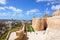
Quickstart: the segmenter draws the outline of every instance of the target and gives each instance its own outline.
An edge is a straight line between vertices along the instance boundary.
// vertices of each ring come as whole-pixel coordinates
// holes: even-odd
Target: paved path
[[[35,32],[30,32],[32,33],[28,32],[27,34],[28,40],[42,40],[42,38],[44,35],[45,31],[39,31]]]
[[[10,35],[10,36],[8,40],[14,40],[19,36],[16,36],[16,32],[12,32]]]
[[[27,34],[28,40],[41,40],[41,38],[44,34],[45,31],[39,31],[35,32],[27,32]],[[16,36],[16,32],[12,32],[10,35],[9,40],[14,40],[19,36]]]

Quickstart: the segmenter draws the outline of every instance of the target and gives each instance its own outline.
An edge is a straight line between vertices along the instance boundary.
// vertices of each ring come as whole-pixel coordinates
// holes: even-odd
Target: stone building
[[[32,20],[23,20],[21,21],[22,25],[24,25],[28,26],[32,25]]]
[[[47,26],[47,22],[46,21],[48,17],[51,17],[47,14],[45,14],[43,18],[33,18],[32,22],[32,26],[36,32],[37,31],[46,30]]]
[[[1,35],[7,31],[7,30],[11,29],[12,25],[11,27],[11,23],[7,22],[1,22],[0,25],[0,35]]]
[[[0,24],[0,35],[1,35],[6,31],[5,26],[7,25],[3,24]]]

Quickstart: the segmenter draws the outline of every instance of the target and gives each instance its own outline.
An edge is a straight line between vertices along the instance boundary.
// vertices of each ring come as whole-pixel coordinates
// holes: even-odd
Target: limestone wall
[[[32,23],[32,27],[33,27],[35,31],[46,30],[47,26],[47,18],[52,17],[47,14],[45,14],[43,18],[33,18]]]
[[[60,14],[60,10],[59,10],[55,12],[51,15],[54,16],[59,16]]]
[[[48,26],[44,35],[42,40],[60,40],[60,16],[52,16],[54,17],[47,18],[47,26]]]
[[[32,22],[32,26],[35,31],[45,30],[44,29],[44,19],[42,18],[33,18]]]
[[[60,28],[60,16],[56,16],[48,18],[47,19],[47,26],[49,27]]]

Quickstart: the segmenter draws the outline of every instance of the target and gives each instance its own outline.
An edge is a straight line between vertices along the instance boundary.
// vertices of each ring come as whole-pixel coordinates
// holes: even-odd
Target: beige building
[[[49,14],[44,14],[46,15],[42,18],[33,18],[32,22],[32,26],[36,32],[37,31],[46,30],[47,26],[47,22],[46,21],[48,17],[51,17],[47,15]]]

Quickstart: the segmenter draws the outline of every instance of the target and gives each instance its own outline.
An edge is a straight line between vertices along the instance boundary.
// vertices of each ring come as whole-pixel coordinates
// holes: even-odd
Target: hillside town
[[[60,40],[60,10],[57,11],[52,14],[52,16],[45,15],[43,18],[33,18],[32,21],[32,28],[35,30],[32,32],[27,32],[26,28],[26,24],[23,25],[22,29],[19,30],[11,33],[8,39],[9,40]],[[12,35],[13,35],[13,36],[12,37]]]
[[[1,19],[0,22],[0,35],[4,34],[7,30],[10,30],[13,26],[17,26],[23,23],[26,23],[30,25],[32,24],[30,19],[29,21],[27,20],[13,20]]]

